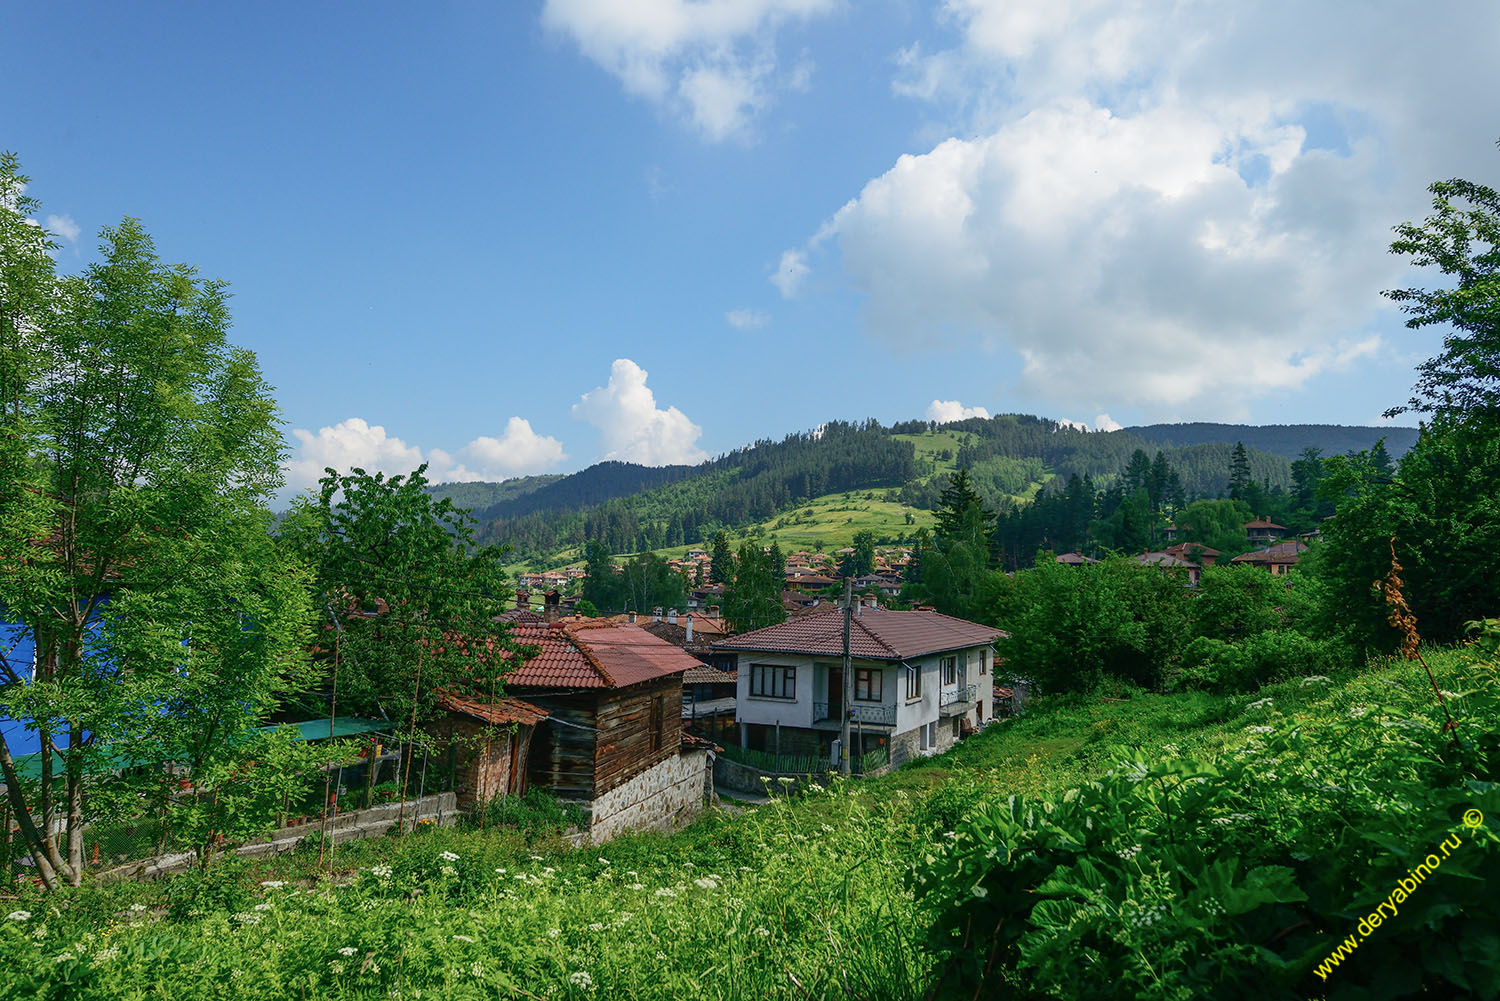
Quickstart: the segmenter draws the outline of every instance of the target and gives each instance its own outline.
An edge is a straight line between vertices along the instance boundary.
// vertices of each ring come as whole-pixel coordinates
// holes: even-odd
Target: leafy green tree
[[[687,581],[684,575],[674,572],[663,559],[651,552],[642,552],[626,564],[621,575],[627,605],[638,610],[650,610],[656,607],[681,609],[686,606]]]
[[[1449,643],[1462,637],[1464,623],[1491,615],[1500,602],[1500,439],[1485,422],[1442,413],[1424,427],[1416,445],[1403,456],[1394,479],[1381,475],[1370,452],[1327,459],[1328,474],[1322,486],[1324,497],[1337,504],[1336,514],[1322,525],[1323,540],[1308,559],[1327,588],[1324,628],[1330,633],[1346,633],[1359,647],[1393,650],[1399,637],[1387,624],[1389,611],[1372,586],[1390,570],[1392,543],[1403,570],[1406,600],[1415,614],[1424,639]]]
[[[993,616],[1010,634],[996,643],[999,655],[1050,691],[1086,691],[1108,678],[1143,686],[1158,686],[1176,667],[1189,634],[1189,593],[1181,576],[1119,557],[1080,567],[1064,566],[1043,553],[1033,569],[1018,572],[1009,587],[1000,591]]]
[[[874,568],[876,541],[874,534],[866,529],[854,534],[851,546],[853,551],[845,556],[841,562],[838,573],[840,577],[858,577],[872,573]]]
[[[501,680],[518,648],[511,640],[511,625],[497,616],[510,606],[508,580],[502,569],[503,548],[472,545],[472,519],[448,498],[436,499],[428,491],[424,465],[408,475],[387,476],[355,468],[345,475],[329,467],[321,479],[317,498],[301,497],[282,527],[286,540],[315,571],[315,592],[324,624],[325,663],[330,669],[330,692],[343,711],[389,718],[407,730],[407,742],[415,746],[418,724],[436,715],[439,694],[449,690],[491,699],[503,691]],[[403,803],[413,756],[408,753],[402,777]]]
[[[582,597],[597,608],[616,611],[627,611],[626,589],[622,575],[614,571],[610,554],[603,541],[589,540],[585,545],[585,567],[587,575],[583,583]]]
[[[1407,326],[1416,330],[1432,325],[1448,325],[1452,331],[1445,335],[1443,352],[1419,366],[1419,380],[1407,404],[1387,410],[1388,418],[1409,412],[1465,415],[1493,421],[1500,412],[1500,193],[1491,187],[1457,178],[1431,184],[1434,212],[1420,224],[1404,223],[1395,228],[1399,238],[1390,246],[1393,253],[1410,256],[1417,267],[1435,267],[1456,281],[1452,288],[1409,288],[1385,292],[1408,315]]]
[[[1227,642],[1241,642],[1255,634],[1276,628],[1280,621],[1278,608],[1285,598],[1287,586],[1284,580],[1254,566],[1227,563],[1204,568],[1195,598],[1191,603],[1194,631],[1199,636]]]
[[[786,611],[781,602],[781,594],[784,578],[775,574],[773,562],[758,543],[747,542],[741,545],[735,567],[735,576],[724,595],[723,612],[724,618],[735,632],[742,632],[782,623],[786,618]]]
[[[1220,551],[1220,560],[1225,563],[1234,556],[1249,550],[1249,543],[1243,526],[1254,517],[1248,504],[1234,500],[1205,500],[1193,501],[1173,517],[1178,530],[1178,540],[1196,542]]]
[[[80,882],[90,801],[114,766],[110,756],[154,754],[204,774],[234,754],[277,698],[299,681],[309,615],[304,572],[272,539],[265,501],[281,481],[282,441],[275,404],[250,352],[230,345],[224,287],[184,266],[164,266],[139,222],[104,228],[101,260],[76,277],[59,278],[35,254],[46,243],[25,232],[34,205],[19,195],[23,180],[12,157],[0,161],[0,350],[4,354],[3,401],[0,609],[36,647],[35,668],[0,657],[0,710],[13,718],[32,720],[42,747],[40,784],[31,798],[2,736],[0,756],[13,819],[45,885]]]

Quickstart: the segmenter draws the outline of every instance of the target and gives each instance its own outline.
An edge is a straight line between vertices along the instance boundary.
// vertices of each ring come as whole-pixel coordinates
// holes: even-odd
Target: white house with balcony
[[[858,756],[885,746],[892,765],[947,749],[966,731],[993,718],[993,641],[1005,633],[998,629],[931,611],[896,611],[861,606],[852,616],[850,636],[851,666],[846,678],[843,666],[843,611],[837,608],[715,642],[714,650],[735,653],[737,661],[736,719],[742,748],[796,755],[825,754],[833,761],[847,688],[851,707],[851,754]]]

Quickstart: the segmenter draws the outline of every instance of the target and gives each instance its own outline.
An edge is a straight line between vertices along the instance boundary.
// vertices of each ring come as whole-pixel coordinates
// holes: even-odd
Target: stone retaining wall
[[[599,844],[627,831],[671,829],[686,823],[703,811],[711,788],[709,752],[705,750],[684,750],[680,754],[661,762],[593,801],[591,807],[592,818],[588,841]]]
[[[458,816],[455,793],[446,792],[406,801],[404,811],[399,801],[336,815],[328,819],[328,829],[334,843],[385,834],[396,825],[398,814],[402,815],[401,826],[408,831],[424,820],[442,826],[453,826]],[[318,839],[323,830],[321,821],[316,820],[298,825],[286,827],[231,850],[244,857],[257,857],[293,850],[305,839]],[[98,879],[105,881],[130,878],[153,878],[190,868],[197,863],[197,851],[189,851],[164,855],[129,863],[100,873]]]

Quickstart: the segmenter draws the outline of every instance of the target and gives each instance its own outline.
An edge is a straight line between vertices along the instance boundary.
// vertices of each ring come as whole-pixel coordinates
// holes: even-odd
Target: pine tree
[[[728,583],[734,577],[734,556],[731,549],[727,533],[722,530],[715,534],[713,539],[711,561],[709,569],[709,581],[713,584],[719,584]]]
[[[1230,497],[1237,500],[1242,499],[1247,490],[1253,483],[1248,453],[1242,442],[1237,442],[1232,453],[1230,469]]]

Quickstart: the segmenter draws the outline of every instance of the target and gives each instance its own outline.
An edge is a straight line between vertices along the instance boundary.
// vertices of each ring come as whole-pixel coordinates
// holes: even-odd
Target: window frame
[[[854,701],[873,702],[878,703],[883,702],[883,684],[884,670],[879,668],[856,668],[854,672],[855,678]]]
[[[940,658],[941,685],[946,686],[956,686],[958,682],[957,658],[956,654]]]
[[[762,663],[751,663],[750,668],[749,686],[748,690],[750,698],[783,701],[797,701],[796,686],[797,667],[793,665]]]
[[[922,687],[922,671],[920,666],[904,665],[907,672],[905,687],[906,699],[907,703],[919,701],[923,698]]]

